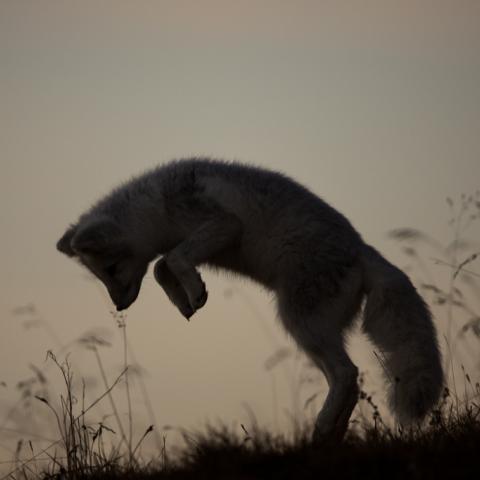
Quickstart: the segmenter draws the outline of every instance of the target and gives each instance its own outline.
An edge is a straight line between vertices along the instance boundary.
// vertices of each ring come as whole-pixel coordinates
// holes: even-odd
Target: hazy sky
[[[446,240],[447,233],[445,199],[480,188],[480,2],[473,0],[337,1],[79,1],[75,2],[2,0],[0,4],[0,186],[2,347],[0,351],[0,380],[7,382],[2,404],[15,398],[14,383],[29,374],[28,362],[43,365],[46,349],[58,347],[43,328],[25,329],[21,317],[11,315],[13,307],[33,302],[64,345],[94,327],[111,329],[115,346],[121,345],[105,294],[78,266],[55,251],[55,242],[71,222],[96,199],[122,180],[167,160],[194,154],[241,160],[280,170],[303,182],[349,217],[365,238],[393,260],[401,261],[396,246],[385,238],[385,232],[399,226],[415,226]],[[135,305],[128,311],[128,338],[139,361],[148,372],[147,381],[159,424],[200,425],[206,417],[245,422],[244,400],[250,404],[261,421],[272,422],[272,376],[264,371],[264,361],[277,347],[289,343],[275,322],[269,297],[249,284],[205,274],[210,293],[208,304],[188,325],[149,276]],[[93,375],[97,374],[89,354],[74,346],[71,358]],[[103,352],[112,379],[122,362],[118,347]],[[290,399],[281,396],[278,408],[291,408]],[[223,295],[232,285],[236,293],[231,297]],[[279,386],[283,396],[289,388]]]

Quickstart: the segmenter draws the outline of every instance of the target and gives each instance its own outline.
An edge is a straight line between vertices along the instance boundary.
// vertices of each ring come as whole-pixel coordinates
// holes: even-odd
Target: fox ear
[[[57,250],[61,252],[70,257],[72,257],[76,255],[75,251],[72,248],[71,243],[72,239],[75,235],[77,230],[77,225],[71,225],[57,243],[56,246]]]
[[[92,254],[111,253],[119,251],[121,249],[123,242],[121,229],[116,223],[108,219],[102,218],[90,221],[84,226],[79,227],[72,238],[70,243],[71,247],[75,253]]]

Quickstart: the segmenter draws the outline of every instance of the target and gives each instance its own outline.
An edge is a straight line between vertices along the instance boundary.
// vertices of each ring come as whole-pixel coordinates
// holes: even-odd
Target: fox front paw
[[[154,274],[156,281],[161,285],[171,301],[188,321],[196,311],[204,306],[208,297],[208,292],[199,272],[194,268],[189,271],[189,276],[186,282],[182,283],[173,273],[169,268],[167,263],[163,257],[155,263]]]
[[[191,306],[188,301],[189,300],[184,301],[183,299],[179,300],[178,298],[173,299],[172,297],[171,300],[174,305],[175,305],[184,318],[188,320],[188,322],[195,312],[195,311]]]
[[[164,259],[160,259],[155,265],[154,270],[154,276],[157,281],[162,287],[170,300],[178,309],[183,316],[188,320],[195,313],[195,309],[191,306],[187,294],[181,284],[168,268]]]
[[[202,308],[205,304],[208,298],[208,293],[206,289],[205,283],[201,280],[202,286],[202,288],[199,294],[194,300],[192,305],[195,310]]]
[[[190,304],[193,310],[196,311],[204,306],[208,297],[208,293],[205,284],[202,279],[198,271],[194,270],[189,283],[184,285]]]

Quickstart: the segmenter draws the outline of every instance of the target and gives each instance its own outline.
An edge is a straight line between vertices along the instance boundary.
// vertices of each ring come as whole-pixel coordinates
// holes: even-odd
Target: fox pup
[[[443,376],[435,329],[428,308],[405,274],[386,260],[372,247],[367,245],[345,217],[307,189],[283,174],[238,163],[195,158],[171,162],[140,175],[116,189],[99,201],[70,226],[57,244],[58,250],[76,259],[102,281],[118,311],[126,309],[136,300],[149,263],[155,259],[154,276],[170,300],[187,320],[207,302],[207,291],[197,267],[203,265],[235,272],[258,282],[275,294],[278,315],[287,331],[325,375],[329,386],[329,393],[315,423],[314,439],[318,441],[341,439],[347,430],[349,419],[358,397],[357,368],[348,356],[344,344],[344,333],[363,306],[363,329],[385,357],[385,367],[390,384],[389,405],[400,421],[404,423],[422,419],[437,402],[442,390]]]

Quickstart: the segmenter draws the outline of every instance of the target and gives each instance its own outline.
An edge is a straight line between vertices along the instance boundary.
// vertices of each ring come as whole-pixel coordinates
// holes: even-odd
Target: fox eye
[[[108,275],[112,277],[116,274],[117,270],[117,264],[115,263],[106,268],[105,270]]]

